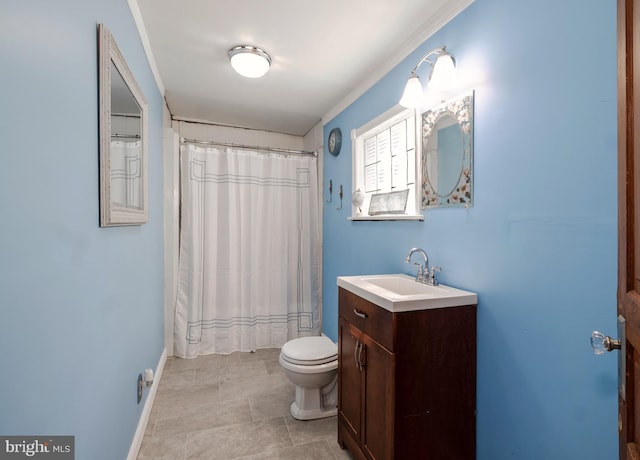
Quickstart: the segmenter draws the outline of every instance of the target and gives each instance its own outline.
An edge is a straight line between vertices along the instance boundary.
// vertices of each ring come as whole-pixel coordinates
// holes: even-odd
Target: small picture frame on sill
[[[376,193],[371,196],[370,204],[368,214],[372,216],[387,214],[404,214],[406,210],[407,200],[409,192],[409,189],[399,191],[395,191],[384,193]]]

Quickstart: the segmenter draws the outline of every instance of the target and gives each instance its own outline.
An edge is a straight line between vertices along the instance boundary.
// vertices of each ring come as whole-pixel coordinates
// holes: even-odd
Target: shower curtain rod
[[[288,154],[301,155],[310,155],[317,156],[317,152],[310,151],[269,147],[264,147],[230,143],[217,142],[213,141],[206,141],[181,137],[181,143],[199,144],[206,145],[211,145],[244,149],[250,149],[260,151],[264,151]]]

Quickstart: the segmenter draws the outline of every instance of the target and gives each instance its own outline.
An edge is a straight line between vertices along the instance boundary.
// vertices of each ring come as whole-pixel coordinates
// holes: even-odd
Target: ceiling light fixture
[[[402,106],[409,108],[419,108],[424,98],[423,88],[417,73],[418,68],[426,61],[432,66],[428,78],[428,86],[436,90],[441,91],[446,89],[451,85],[455,72],[455,62],[452,56],[446,52],[445,45],[428,51],[418,62],[414,67],[411,72],[405,87],[402,97],[399,102]],[[432,56],[437,56],[435,62],[428,59]]]
[[[270,68],[271,58],[268,53],[261,49],[253,46],[245,45],[241,45],[232,48],[227,52],[232,66],[236,72],[243,76],[250,78],[259,78],[265,75]]]

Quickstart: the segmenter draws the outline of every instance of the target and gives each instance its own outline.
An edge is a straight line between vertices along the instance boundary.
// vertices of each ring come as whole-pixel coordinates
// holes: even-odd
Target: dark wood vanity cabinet
[[[476,357],[476,305],[471,305],[393,313],[366,300],[343,288],[339,288],[339,350],[338,441],[343,448],[348,448],[356,459],[403,459],[466,460],[475,459]]]

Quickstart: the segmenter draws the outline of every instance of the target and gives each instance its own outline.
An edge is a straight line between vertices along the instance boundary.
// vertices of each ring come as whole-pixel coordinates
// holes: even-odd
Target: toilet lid
[[[326,336],[312,336],[294,339],[288,342],[282,347],[281,352],[282,356],[285,360],[294,364],[307,365],[314,365],[327,363],[337,359],[337,345]]]

